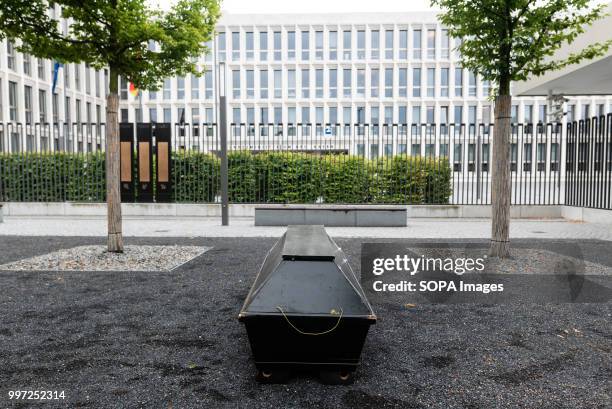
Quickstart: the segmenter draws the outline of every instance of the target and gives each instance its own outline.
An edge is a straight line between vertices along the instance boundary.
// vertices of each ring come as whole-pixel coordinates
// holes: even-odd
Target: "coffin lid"
[[[356,275],[351,268],[344,253],[327,234],[323,226],[313,225],[289,226],[286,232],[268,253],[242,308],[240,316],[257,315],[278,315],[297,316],[301,315],[312,316],[329,316],[360,317],[375,319],[374,314]]]

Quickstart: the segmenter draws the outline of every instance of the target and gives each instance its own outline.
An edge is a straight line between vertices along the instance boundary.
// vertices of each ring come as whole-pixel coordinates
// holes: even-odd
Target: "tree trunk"
[[[509,154],[511,127],[511,96],[499,94],[495,101],[495,120],[493,152],[492,161],[493,165],[492,170],[492,187],[491,191],[492,209],[492,234],[489,255],[493,257],[505,258],[510,256],[509,249],[510,199],[511,190],[509,159]]]
[[[114,252],[119,253],[123,252],[122,224],[120,186],[120,157],[118,107],[118,76],[115,70],[111,66],[110,70],[109,89],[106,107],[106,187],[108,231],[107,244],[108,252]]]

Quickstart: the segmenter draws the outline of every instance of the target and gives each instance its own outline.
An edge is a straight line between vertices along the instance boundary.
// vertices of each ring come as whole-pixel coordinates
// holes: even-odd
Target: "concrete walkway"
[[[123,224],[124,235],[130,237],[278,237],[285,231],[283,227],[254,226],[253,218],[230,218],[230,226],[220,226],[220,218],[189,218],[171,217],[167,218],[125,217]],[[374,228],[342,227],[331,227],[326,230],[335,237],[411,238],[490,238],[490,219],[438,219],[408,219],[408,227]],[[102,217],[27,217],[11,216],[5,218],[4,223],[0,223],[0,236],[106,236],[106,220]],[[612,224],[570,222],[563,219],[517,219],[511,221],[511,238],[585,239],[598,239],[612,241]]]

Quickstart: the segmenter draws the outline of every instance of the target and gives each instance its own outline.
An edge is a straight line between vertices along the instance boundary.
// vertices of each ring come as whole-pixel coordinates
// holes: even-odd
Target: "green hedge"
[[[452,192],[450,166],[446,159],[399,156],[369,161],[363,157],[340,154],[317,155],[308,153],[274,152],[253,153],[239,150],[228,155],[229,200],[233,203],[392,203],[403,204],[428,203],[447,203]],[[79,201],[100,202],[105,200],[105,174],[103,153],[80,155],[60,153],[47,154],[0,154],[0,201]],[[175,202],[213,202],[219,198],[220,174],[220,160],[213,154],[182,152],[173,154],[173,193]]]

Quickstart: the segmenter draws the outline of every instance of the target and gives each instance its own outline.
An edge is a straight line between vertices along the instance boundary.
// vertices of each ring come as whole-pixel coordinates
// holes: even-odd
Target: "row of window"
[[[427,59],[439,58],[446,59],[450,57],[450,41],[448,30],[440,29],[439,53],[437,56],[437,30],[433,28],[425,29],[415,28],[411,32],[411,45],[409,54],[409,30],[401,29],[397,31],[392,29],[382,30],[345,30],[287,31],[284,37],[281,31],[268,32],[264,31],[249,31],[245,32],[235,31],[230,33],[222,32],[218,33],[218,54],[220,61],[228,61],[228,46],[229,44],[229,61],[239,61],[243,58],[249,61],[254,61],[257,54],[259,61],[269,61],[270,52],[274,61],[301,59],[305,61],[312,59],[313,42],[314,44],[314,60],[351,60],[355,58],[359,60],[372,59],[377,60],[381,58],[388,59],[423,59],[423,48]],[[256,40],[258,46],[256,51]]]
[[[33,103],[33,91],[32,87],[28,85],[24,85],[22,95],[23,99],[24,119],[26,124],[31,124],[37,122],[44,123],[48,123],[50,118],[47,106],[47,90],[43,89],[38,89],[38,117],[34,118],[33,114],[34,110]],[[82,102],[80,98],[75,98],[75,121],[80,124],[84,120],[89,123],[96,121],[102,122],[102,109],[100,104],[95,105],[96,114],[95,119],[92,115],[92,106],[91,102],[85,102],[85,117],[82,116]],[[20,121],[18,112],[19,104],[18,83],[9,80],[8,85],[9,120],[17,122]],[[53,116],[53,122],[58,122],[59,118],[59,97],[57,93],[52,95],[51,99]],[[65,97],[64,100],[65,123],[72,123],[71,110],[71,97]],[[2,107],[0,98],[0,121],[2,118]],[[2,85],[0,82],[0,95],[2,91]]]
[[[450,97],[477,96],[477,79],[475,73],[459,68],[454,69],[451,84],[451,68],[445,68],[395,68],[345,69],[328,68],[330,69],[305,69],[299,70],[289,69],[285,70],[285,81],[283,85],[283,70],[272,70],[273,98],[310,98],[367,97]],[[270,70],[259,70],[259,83],[255,84],[255,70],[232,70],[232,95],[234,99],[246,98],[251,99],[257,97],[263,99],[270,98],[269,88]],[[490,81],[482,81],[482,96],[488,96],[490,89]],[[327,96],[324,95],[324,77],[327,73]],[[246,93],[243,94],[242,77],[246,83]],[[464,90],[464,77],[467,77],[467,94]],[[409,71],[411,75],[411,91],[409,87]],[[383,88],[381,94],[381,73]],[[314,71],[314,81],[310,80]],[[310,93],[313,84],[314,94]],[[366,85],[366,77],[370,79]],[[366,96],[366,87],[369,92]]]
[[[476,124],[493,122],[492,108],[489,104],[481,107],[474,105],[466,106],[460,105],[450,106],[446,105],[432,106],[411,105],[413,106],[398,106],[396,111],[393,106],[385,106],[381,108],[377,106],[370,106],[368,111],[365,107],[336,106],[268,107],[260,107],[232,108],[231,122],[235,124],[269,124],[271,118],[274,124],[296,124],[300,123],[329,124],[420,124]],[[158,108],[150,107],[148,120],[152,122],[162,121],[172,123],[178,122],[195,124],[216,122],[212,107],[204,108],[200,117],[200,107],[191,107],[191,116],[186,116],[185,107],[176,107],[176,116],[172,118],[172,108],[168,107],[161,108],[161,116],[158,115]],[[134,108],[134,116],[129,118],[129,108],[122,108],[121,113],[121,121],[126,122],[134,120],[139,123],[143,121],[141,108]],[[535,106],[531,104],[524,104],[524,115],[521,119],[520,123],[536,123],[533,115]],[[540,103],[538,107],[538,123],[547,123],[546,114],[546,105]],[[590,104],[583,104],[583,118],[591,118]],[[606,114],[604,104],[597,104],[596,116]],[[512,109],[512,122],[518,124],[517,114],[518,106],[514,105]],[[575,105],[568,105],[569,111],[575,110]],[[612,103],[607,111],[612,112]],[[342,112],[342,119],[338,116]]]
[[[65,64],[58,70],[63,71],[64,82],[62,83],[68,88],[83,92],[83,85],[81,76],[83,71],[85,76],[84,81],[85,88],[84,92],[89,95],[92,95],[92,76],[93,78],[93,89],[96,97],[101,97],[102,92],[101,79],[101,71],[93,70],[86,63],[82,71],[82,64]],[[7,67],[13,71],[17,71],[16,62],[16,53],[13,45],[11,41],[7,41]],[[33,58],[27,54],[22,54],[23,68],[23,75],[32,76],[32,62]],[[45,64],[46,59],[36,58],[37,70],[37,74],[39,79],[43,80],[47,79]],[[51,69],[49,78],[53,79],[54,71],[54,64],[50,64]],[[107,71],[104,70],[106,80],[104,89],[108,89],[107,78]],[[71,72],[74,77],[74,87],[71,87]]]

